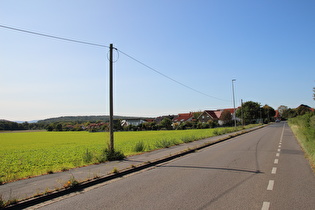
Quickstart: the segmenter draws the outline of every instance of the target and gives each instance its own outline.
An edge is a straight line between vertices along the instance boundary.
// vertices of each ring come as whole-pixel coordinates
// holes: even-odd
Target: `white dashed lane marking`
[[[277,157],[281,156],[280,155],[281,149],[280,149],[282,145],[282,140],[283,140],[285,124],[283,124],[282,132],[281,135],[280,140],[277,151],[276,156]],[[264,201],[262,206],[261,210],[269,210],[270,206],[270,202]],[[274,180],[269,180],[269,182],[267,188],[268,191],[272,191],[274,186]],[[271,171],[271,174],[276,174],[277,170],[277,167],[273,167]],[[275,159],[274,160],[274,164],[278,164],[279,163],[279,159],[277,158]]]
[[[273,190],[274,184],[274,180],[269,180],[268,187],[267,185],[267,190]]]
[[[261,210],[269,210],[270,204],[270,202],[263,202],[263,204]]]

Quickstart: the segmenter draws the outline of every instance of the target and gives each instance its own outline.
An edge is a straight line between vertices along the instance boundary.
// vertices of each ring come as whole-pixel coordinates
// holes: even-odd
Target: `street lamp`
[[[232,79],[232,87],[233,99],[234,113],[233,112],[234,118],[234,125],[236,128],[236,114],[235,111],[236,113],[235,103],[234,88],[234,83],[236,80],[237,79]]]

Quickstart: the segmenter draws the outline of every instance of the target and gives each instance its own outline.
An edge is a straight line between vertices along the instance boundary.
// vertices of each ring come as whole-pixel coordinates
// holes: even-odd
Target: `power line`
[[[0,27],[7,29],[21,32],[35,35],[49,38],[61,40],[71,42],[88,45],[106,48],[108,48],[110,47],[105,45],[94,43],[88,42],[72,39],[57,36],[41,33],[40,33],[28,30],[21,29],[13,27],[6,26],[4,25],[0,25]],[[222,99],[217,97],[211,96],[198,90],[187,85],[172,78],[153,68],[137,59],[120,50],[116,48],[114,48],[114,49],[142,65],[160,75],[180,85],[197,93],[201,94],[210,98],[212,98],[223,101],[227,101],[229,100]]]
[[[151,67],[137,59],[118,49],[117,50],[117,51],[123,54],[133,60],[144,66],[149,69],[153,71],[170,80],[180,85],[193,91],[208,97],[223,101],[230,101],[223,99],[212,96],[209,95],[200,91],[189,86],[170,77],[155,69]]]
[[[3,25],[0,25],[0,27],[16,31],[27,33],[40,36],[56,39],[62,40],[65,41],[73,42],[83,44],[95,46],[100,47],[109,48],[108,46],[94,43],[87,42],[78,40],[72,39],[56,36],[40,33],[32,31],[21,29],[16,28]]]

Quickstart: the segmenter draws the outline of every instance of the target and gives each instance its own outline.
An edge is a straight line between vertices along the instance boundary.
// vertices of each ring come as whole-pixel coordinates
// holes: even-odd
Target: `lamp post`
[[[234,83],[236,80],[237,79],[232,79],[232,87],[233,99],[234,113],[233,112],[234,118],[234,125],[236,128],[236,114],[235,111],[236,113],[235,103],[234,88]]]

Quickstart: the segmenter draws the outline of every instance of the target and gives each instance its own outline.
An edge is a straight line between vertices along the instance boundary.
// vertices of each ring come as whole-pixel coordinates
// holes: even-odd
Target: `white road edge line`
[[[276,156],[279,157],[280,155],[280,153],[276,153]]]
[[[280,159],[275,159],[274,162],[274,164],[278,164],[279,160]]]
[[[277,168],[275,167],[273,167],[271,173],[272,174],[276,174]]]
[[[270,204],[270,202],[263,202],[263,204],[261,210],[269,210]]]
[[[284,131],[285,125],[284,123],[283,126],[283,127],[280,139],[280,142],[282,142],[283,138]]]
[[[274,184],[274,180],[269,180],[268,187],[267,185],[267,190],[273,190]]]
[[[278,149],[278,152],[282,151],[280,150],[282,149]]]

